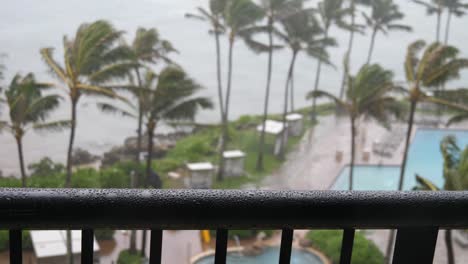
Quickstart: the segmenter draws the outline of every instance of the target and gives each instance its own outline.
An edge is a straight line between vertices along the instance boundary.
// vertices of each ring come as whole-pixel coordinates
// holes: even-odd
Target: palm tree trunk
[[[292,59],[291,60],[289,69],[285,86],[284,101],[284,106],[282,119],[284,126],[283,135],[282,133],[281,137],[280,158],[283,159],[285,158],[287,134],[287,126],[286,128],[287,121],[286,117],[288,112],[288,103],[289,87],[289,83],[292,77],[292,75],[297,55],[297,51],[293,51]]]
[[[351,118],[351,157],[349,175],[349,190],[352,191],[353,189],[353,175],[354,171],[355,155],[355,136],[356,138],[355,118],[351,115],[350,120]]]
[[[398,189],[399,191],[403,190],[404,177],[405,173],[408,155],[409,148],[414,120],[415,112],[417,104],[417,101],[413,100],[411,100],[410,111],[409,115],[410,114],[408,122],[408,126],[405,144],[404,152],[401,169],[400,168],[400,173]]]
[[[449,8],[446,24],[445,35],[444,44],[447,45],[448,43],[450,31],[451,20],[452,14],[452,12]]]
[[[226,93],[226,97],[224,113],[223,117],[222,136],[221,146],[219,156],[219,168],[217,177],[218,181],[222,181],[224,177],[223,178],[224,166],[224,161],[223,154],[225,150],[227,145],[228,135],[229,106],[230,100],[231,86],[232,80],[233,48],[234,40],[234,36],[232,32],[229,38],[228,73],[227,88]]]
[[[441,21],[441,14],[442,16],[440,9],[440,5],[439,7],[438,6],[439,10],[438,12],[437,10],[437,17],[436,34],[436,42],[439,42],[440,41],[440,37]]]
[[[66,177],[65,188],[71,188],[72,164],[72,154],[75,135],[76,125],[76,111],[77,103],[78,99],[72,99],[71,106],[71,130],[67,155]],[[72,250],[72,234],[70,230],[66,230],[66,238],[67,254],[68,264],[73,264],[74,260]]]
[[[145,189],[147,187],[148,179],[149,179],[152,172],[152,160],[154,144],[153,141],[154,136],[154,132],[156,124],[155,125],[154,121],[150,121],[147,125],[148,141],[147,151],[146,168],[146,176],[144,181],[143,186]],[[144,258],[145,255],[146,247],[147,234],[146,230],[142,230],[142,241],[141,254]]]
[[[377,31],[378,30],[374,28],[373,31],[371,39],[371,42],[368,55],[367,64],[370,64],[371,58],[373,53],[375,42]]]
[[[25,188],[26,186],[26,176],[24,160],[23,151],[22,141],[22,137],[18,135],[16,138],[17,145],[19,158],[21,175],[22,187]]]
[[[137,139],[137,149],[136,153],[135,160],[138,165],[140,164],[140,154],[142,147],[142,135],[143,117],[143,113],[141,104],[140,100],[142,99],[138,98],[138,116]],[[134,254],[137,252],[136,245],[136,230],[131,230],[130,235],[130,245],[129,249],[130,253]],[[132,180],[133,184],[132,188],[138,188],[139,186],[139,174],[134,174],[135,178]],[[138,68],[135,68],[135,71],[137,78],[139,88],[143,87],[142,86],[141,76]]]
[[[269,103],[270,92],[271,80],[272,71],[273,55],[273,37],[272,30],[273,24],[273,20],[270,16],[268,23],[269,29],[268,35],[269,39],[268,63],[267,72],[267,79],[265,93],[264,105],[264,109],[262,121],[263,127],[260,136],[258,154],[256,168],[258,171],[262,171],[263,169],[264,147],[265,141],[265,124],[267,119]]]
[[[221,67],[221,57],[220,44],[220,40],[219,33],[215,32],[216,52],[216,58],[217,72],[218,92],[219,106],[220,108],[221,122],[224,122],[224,111],[223,92],[222,86]]]
[[[409,118],[408,122],[408,126],[406,138],[403,158],[402,165],[400,171],[400,175],[398,187],[398,190],[401,191],[403,190],[404,177],[406,168],[408,154],[410,141],[411,139],[412,129],[414,121],[415,112],[417,105],[417,101],[413,100],[411,100]],[[388,242],[386,254],[387,263],[389,263],[390,257],[393,247],[395,236],[395,231],[391,230]]]
[[[71,230],[66,230],[66,240],[67,254],[68,264],[73,264],[74,262],[74,257],[72,251],[72,234]]]
[[[291,112],[294,112],[295,110],[294,92],[294,66],[293,69],[292,75],[290,81],[290,105]]]
[[[317,91],[319,86],[320,80],[321,71],[322,61],[320,58],[318,61],[316,76],[314,87],[314,91]],[[311,115],[311,120],[315,120],[316,118],[316,97],[313,98],[313,99]],[[325,29],[324,33],[324,37],[325,39],[328,38],[329,25]],[[323,44],[321,49],[325,49],[325,44]]]
[[[447,264],[455,264],[454,249],[453,251],[452,237],[451,230],[446,230],[445,233],[445,239],[447,251]]]
[[[71,106],[71,126],[69,142],[67,156],[66,175],[65,188],[70,188],[71,186],[72,166],[72,154],[75,136],[76,124],[76,113],[77,99],[72,99]]]
[[[354,37],[355,33],[353,29],[351,30],[350,31],[350,36],[348,44],[348,49],[345,56],[345,61],[343,62],[347,65],[344,65],[343,77],[342,78],[340,93],[340,97],[338,98],[342,99],[344,95],[344,92],[347,80],[349,73],[350,60],[353,47]],[[355,26],[355,4],[354,0],[352,0],[351,3],[352,16],[351,17],[351,27],[354,28]]]

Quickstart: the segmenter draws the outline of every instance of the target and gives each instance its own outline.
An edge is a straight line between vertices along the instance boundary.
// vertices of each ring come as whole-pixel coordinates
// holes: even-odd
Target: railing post
[[[226,264],[227,252],[228,234],[228,230],[226,229],[217,229],[216,234],[216,245],[215,260],[215,264]]]
[[[162,246],[163,230],[151,230],[150,251],[150,264],[161,264],[162,254]]]
[[[92,264],[94,261],[93,255],[94,251],[94,231],[91,229],[85,229],[87,230],[82,230],[81,247],[81,263],[84,264]]]
[[[22,231],[20,230],[10,230],[9,233],[9,244],[10,260],[10,264],[22,264]]]
[[[351,263],[353,247],[354,240],[355,234],[355,229],[344,229],[342,241],[341,251],[340,260],[340,264],[349,264]]]
[[[416,228],[402,228],[398,229],[396,239],[392,264],[411,264],[415,263],[422,264],[432,264],[433,262],[434,253],[437,240],[438,228],[434,227],[420,227]]]
[[[292,247],[293,238],[294,230],[289,228],[286,228],[282,229],[282,235],[280,251],[279,262],[281,264],[288,264],[290,263]]]

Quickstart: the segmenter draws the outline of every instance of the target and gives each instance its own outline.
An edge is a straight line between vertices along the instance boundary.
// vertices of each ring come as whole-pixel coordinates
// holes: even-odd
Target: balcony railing
[[[397,238],[392,263],[432,263],[439,229],[457,229],[468,228],[468,192],[346,192],[324,191],[226,191],[204,190],[108,190],[66,189],[0,189],[0,229],[10,229],[10,263],[17,264],[22,263],[21,244],[21,229],[82,229],[82,263],[93,263],[93,229],[100,228],[129,229],[151,229],[150,263],[161,263],[162,230],[186,230],[217,229],[215,264],[226,263],[228,229],[282,229],[282,235],[279,264],[290,263],[293,234],[293,229],[344,229],[340,263],[351,263],[354,234],[356,229],[397,229]]]

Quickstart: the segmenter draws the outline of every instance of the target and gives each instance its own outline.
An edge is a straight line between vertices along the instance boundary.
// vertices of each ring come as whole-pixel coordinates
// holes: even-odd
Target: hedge
[[[340,257],[342,238],[342,231],[334,230],[319,230],[315,231],[310,231],[306,236],[311,242],[313,246],[326,255],[335,264],[339,263]],[[384,263],[384,257],[376,245],[365,237],[362,232],[356,232],[354,241],[352,259],[351,264],[379,264]]]

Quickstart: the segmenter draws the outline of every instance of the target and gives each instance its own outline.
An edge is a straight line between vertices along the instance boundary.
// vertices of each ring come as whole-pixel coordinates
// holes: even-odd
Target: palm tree
[[[115,30],[112,25],[103,20],[99,20],[90,24],[86,23],[81,25],[78,29],[73,39],[69,39],[66,35],[63,39],[64,59],[63,67],[53,56],[53,48],[43,48],[40,52],[44,61],[51,71],[59,80],[65,84],[64,90],[68,95],[71,102],[71,121],[70,135],[67,154],[65,188],[71,188],[72,164],[72,155],[76,129],[77,107],[80,97],[87,95],[96,95],[119,98],[114,92],[99,85],[113,78],[120,78],[125,76],[131,68],[135,66],[134,62],[124,63],[117,63],[127,58],[128,54],[126,47],[116,45],[123,32]],[[66,234],[67,238],[67,258],[69,264],[73,264],[73,260],[71,240],[71,231],[67,230]]]
[[[298,55],[302,52],[306,52],[306,55],[329,64],[329,57],[324,47],[331,46],[336,44],[335,40],[329,37],[325,38],[323,36],[323,31],[313,13],[308,10],[303,10],[293,15],[281,20],[282,30],[276,30],[275,35],[285,43],[290,50],[292,55],[286,80],[284,95],[283,123],[286,123],[286,118],[288,111],[288,94],[292,97],[294,96],[292,89],[292,83],[296,60]],[[285,151],[286,143],[285,137],[283,137],[281,149],[281,156],[283,156]]]
[[[114,29],[108,22],[100,20],[90,24],[82,24],[77,31],[74,39],[70,39],[65,36],[63,40],[64,56],[64,65],[62,66],[53,56],[53,48],[45,48],[41,49],[41,53],[42,57],[52,73],[62,81],[65,85],[64,89],[68,94],[71,104],[71,130],[67,154],[66,177],[65,187],[69,188],[71,185],[72,163],[71,158],[75,136],[77,113],[77,105],[81,97],[87,95],[98,95],[116,98],[116,94],[111,90],[97,85],[115,77],[122,77],[126,75],[129,69],[135,63],[115,63],[127,57],[127,48],[115,45],[123,33]]]
[[[47,83],[42,83],[36,82],[34,75],[30,73],[23,77],[19,74],[15,75],[5,92],[5,101],[9,109],[9,116],[10,122],[4,121],[0,121],[0,130],[5,129],[13,135],[16,141],[18,150],[21,175],[22,187],[26,187],[26,174],[23,149],[23,138],[27,131],[31,129],[38,130],[50,130],[63,128],[69,123],[64,121],[52,122],[49,123],[45,122],[51,112],[59,106],[60,97],[56,95],[44,95],[43,90],[53,87]]]
[[[465,15],[466,14],[465,10],[468,9],[468,3],[463,3],[459,0],[445,0],[444,2],[443,0],[443,5],[447,8],[448,12],[446,24],[445,36],[444,40],[444,44],[447,45],[448,43],[450,31],[451,21],[452,15],[454,15],[457,17],[461,17]]]
[[[371,2],[371,6],[372,10],[370,18],[367,14],[363,13],[365,19],[368,26],[372,29],[372,33],[370,47],[369,49],[367,63],[370,63],[375,44],[375,40],[379,31],[387,35],[389,31],[397,30],[401,30],[409,32],[413,29],[409,26],[395,23],[395,22],[403,19],[404,15],[399,9],[398,5],[393,2],[393,0],[376,0]]]
[[[220,111],[221,122],[223,126],[226,121],[224,118],[224,109],[222,79],[221,59],[220,36],[225,32],[225,28],[222,21],[223,17],[223,13],[226,8],[227,0],[210,0],[209,5],[209,11],[202,7],[197,7],[198,14],[194,14],[188,13],[185,15],[187,18],[191,18],[209,23],[211,28],[210,27],[209,33],[214,35],[216,50],[216,68],[217,76],[219,109]]]
[[[435,41],[438,42],[440,41],[441,21],[441,17],[443,12],[444,7],[443,6],[443,2],[446,0],[432,0],[429,2],[418,0],[411,0],[415,3],[421,5],[426,8],[427,14],[430,15],[436,14],[436,20],[437,18],[436,25],[436,36]]]
[[[131,71],[129,78],[132,83],[128,86],[115,87],[125,89],[131,93],[137,100],[137,134],[137,149],[135,159],[137,163],[140,163],[140,152],[142,148],[143,111],[142,107],[142,103],[144,99],[144,93],[141,88],[143,84],[142,83],[141,69],[146,67],[151,64],[156,64],[161,61],[168,63],[172,63],[172,62],[168,55],[173,52],[177,52],[169,41],[160,38],[158,31],[154,28],[147,29],[143,28],[138,28],[134,39],[131,45],[127,46],[128,60],[135,64]],[[130,252],[136,253],[136,230],[132,230],[130,236]],[[140,177],[136,177],[132,187],[132,188],[136,188],[139,186],[138,179]],[[137,85],[133,84],[135,77],[137,81]]]
[[[462,152],[458,146],[455,137],[451,136],[447,136],[442,141],[440,145],[441,152],[444,159],[444,170],[443,168],[444,183],[443,190],[450,191],[464,191],[468,189],[468,182],[466,170],[468,162],[468,147]],[[415,189],[419,190],[436,191],[441,190],[437,186],[430,181],[416,174],[416,178],[418,185]],[[453,249],[451,230],[446,230],[445,235],[445,241],[446,243],[448,264],[455,264],[455,257]]]
[[[400,107],[395,98],[391,96],[391,92],[397,90],[398,87],[393,83],[393,73],[376,64],[372,65],[365,64],[360,70],[355,77],[349,77],[346,93],[346,98],[343,100],[326,91],[321,90],[313,91],[308,94],[309,99],[316,97],[325,97],[334,101],[336,105],[347,113],[350,119],[351,135],[351,155],[349,177],[349,190],[353,190],[353,175],[355,160],[355,150],[356,122],[363,118],[371,118],[388,128],[389,124],[389,114],[393,113],[398,116],[401,112]]]
[[[160,38],[158,31],[154,28],[147,29],[143,28],[138,28],[133,43],[129,46],[128,55],[129,55],[128,59],[134,63],[133,73],[137,81],[137,87],[142,87],[142,77],[140,73],[141,68],[145,67],[149,64],[155,64],[161,61],[168,63],[172,63],[171,59],[167,56],[172,52],[177,52],[169,41]],[[142,94],[139,89],[134,89],[135,87],[131,84],[132,88],[128,90],[137,98],[138,104],[138,118],[137,141],[137,146],[136,161],[140,163],[140,157],[139,153],[141,149],[142,131],[142,116],[141,103],[143,99]],[[134,184],[138,187],[138,182]]]
[[[468,66],[468,59],[458,58],[459,51],[453,47],[443,45],[437,42],[426,47],[426,42],[419,40],[409,45],[406,56],[404,67],[409,90],[407,90],[410,106],[407,131],[398,187],[399,192],[403,189],[404,178],[409,147],[417,104],[420,102],[427,102],[466,111],[466,108],[458,104],[442,99],[427,95],[423,89],[433,88],[438,87],[449,80],[458,78],[460,69]],[[394,230],[390,235],[386,255],[388,260],[391,253],[394,241]],[[425,49],[421,57],[417,57],[424,47]]]
[[[149,70],[144,75],[142,81],[142,86],[138,88],[144,96],[142,101],[141,108],[143,119],[147,132],[148,140],[146,166],[146,180],[147,182],[151,174],[153,150],[153,138],[158,124],[165,121],[180,121],[193,120],[200,108],[205,109],[212,108],[212,103],[210,99],[205,97],[197,97],[196,94],[203,88],[192,79],[180,68],[176,66],[167,66],[161,72],[159,76]],[[130,110],[120,108],[114,105],[107,103],[99,103],[98,106],[102,111],[110,113],[116,113],[137,119],[139,108],[129,103]]]
[[[359,33],[363,34],[362,30],[363,26],[356,24],[356,14],[357,4],[364,4],[368,5],[370,0],[349,0],[349,6],[351,19],[351,23],[349,29],[350,35],[348,44],[348,48],[345,54],[344,61],[344,68],[340,92],[340,96],[339,98],[343,99],[346,84],[349,74],[349,68],[351,56],[353,48],[354,39],[355,33]]]
[[[276,45],[273,38],[274,34],[278,30],[275,25],[278,20],[294,15],[302,8],[303,0],[262,0],[260,6],[266,16],[266,25],[260,26],[252,26],[250,29],[246,30],[246,44],[254,51],[258,53],[267,52],[268,56],[267,76],[263,112],[262,125],[266,122],[268,113],[271,81],[273,58],[273,51],[282,48],[282,46]],[[263,170],[263,161],[265,137],[265,127],[264,125],[260,135],[258,155],[256,166],[256,169],[260,171]],[[268,43],[265,44],[254,39],[254,37],[259,33],[266,33],[268,38]]]
[[[324,0],[320,2],[319,1],[317,11],[322,25],[323,31],[324,39],[328,39],[329,31],[332,25],[335,25],[341,28],[350,29],[349,25],[344,21],[345,17],[350,14],[351,10],[350,8],[344,7],[344,0]],[[321,73],[322,60],[318,60],[317,69],[315,79],[314,91],[317,91],[319,86]],[[315,119],[316,111],[316,98],[312,98],[312,119]],[[321,49],[326,50],[325,42]]]
[[[246,39],[250,33],[249,28],[256,22],[260,20],[264,17],[264,12],[260,7],[250,0],[237,0],[235,1],[228,1],[223,14],[223,18],[225,22],[225,26],[228,32],[229,49],[228,50],[228,72],[226,94],[224,104],[224,118],[221,144],[219,156],[220,164],[218,172],[218,180],[223,180],[224,162],[222,156],[226,148],[228,136],[229,107],[232,82],[233,62],[233,58],[234,44],[237,38],[240,37]]]

